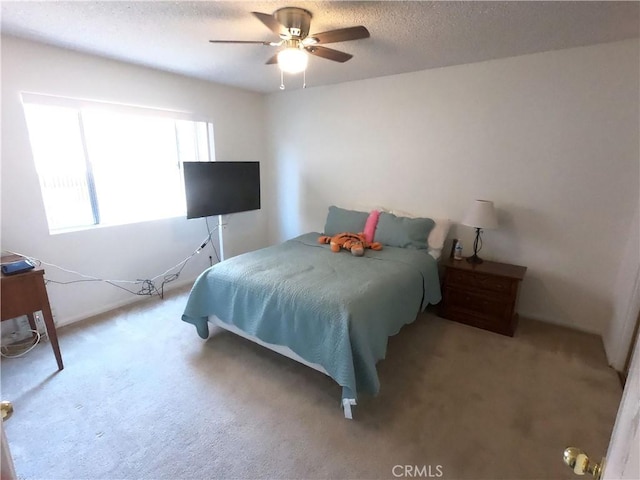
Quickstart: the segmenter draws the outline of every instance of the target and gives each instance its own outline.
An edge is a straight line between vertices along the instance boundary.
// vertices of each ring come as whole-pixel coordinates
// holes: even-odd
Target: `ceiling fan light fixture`
[[[308,62],[308,56],[305,51],[297,47],[289,47],[280,51],[277,56],[278,64],[279,68],[285,73],[296,74],[306,70]]]

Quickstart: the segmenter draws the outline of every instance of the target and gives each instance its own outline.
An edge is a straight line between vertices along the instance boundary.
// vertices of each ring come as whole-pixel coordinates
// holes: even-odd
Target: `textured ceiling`
[[[329,2],[295,1],[286,2],[222,1],[82,1],[19,2],[1,1],[1,29],[3,33],[102,56],[261,92],[277,91],[280,84],[278,67],[263,63],[278,50],[260,45],[210,44],[208,39],[230,39],[272,41],[277,39],[250,11],[270,13],[283,6],[295,6],[307,9],[313,14],[311,33],[364,24],[369,30],[372,38],[327,45],[354,55],[353,59],[343,64],[312,56],[307,73],[307,86],[311,87],[466,63],[638,37],[640,28],[640,2],[592,1],[543,2],[539,1],[486,2],[482,1],[455,2],[337,1]],[[287,89],[301,88],[302,78],[286,76]]]

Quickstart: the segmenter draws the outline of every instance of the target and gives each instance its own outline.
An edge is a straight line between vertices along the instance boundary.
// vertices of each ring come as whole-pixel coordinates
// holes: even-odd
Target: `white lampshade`
[[[293,74],[302,72],[307,68],[308,60],[308,54],[299,48],[295,47],[290,47],[282,50],[278,53],[277,57],[279,68],[284,72]]]
[[[498,227],[497,215],[492,201],[482,200],[475,200],[472,206],[467,212],[462,223],[465,225],[477,228],[486,229],[494,229]]]

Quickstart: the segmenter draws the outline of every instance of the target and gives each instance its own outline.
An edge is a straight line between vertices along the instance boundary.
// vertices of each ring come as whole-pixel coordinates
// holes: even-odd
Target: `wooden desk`
[[[13,275],[7,275],[1,274],[0,281],[0,299],[1,321],[19,317],[27,314],[31,328],[35,327],[33,313],[41,310],[49,339],[60,371],[64,368],[58,342],[57,334],[44,281],[44,270],[38,267],[27,272]],[[2,257],[2,264],[16,259]]]

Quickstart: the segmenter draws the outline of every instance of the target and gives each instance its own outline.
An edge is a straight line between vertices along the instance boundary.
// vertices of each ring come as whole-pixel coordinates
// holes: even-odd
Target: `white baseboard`
[[[551,324],[587,333],[596,335],[602,337],[602,332],[596,329],[590,328],[586,328],[582,326],[571,323],[562,322],[557,320],[558,319],[544,317],[531,313],[524,311],[518,310],[519,317],[533,320]]]
[[[99,308],[59,321],[55,319],[55,324],[57,328],[67,326],[75,323],[80,322],[116,309],[142,302],[155,297],[147,296],[142,297],[132,295],[132,297],[124,299],[121,301],[104,305]],[[193,284],[195,277],[190,279],[186,279],[180,282],[176,282],[171,285],[164,288],[164,294],[166,294],[177,289]]]

